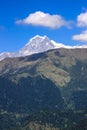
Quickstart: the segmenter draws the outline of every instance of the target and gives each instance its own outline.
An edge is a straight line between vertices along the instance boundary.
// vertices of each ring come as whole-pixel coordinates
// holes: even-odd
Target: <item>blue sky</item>
[[[86,44],[87,42],[87,0],[0,0],[0,53],[6,51],[11,51],[9,52],[17,51],[21,48],[27,43],[29,39],[38,34],[39,35],[46,35],[51,39],[57,42],[60,42],[67,45]]]

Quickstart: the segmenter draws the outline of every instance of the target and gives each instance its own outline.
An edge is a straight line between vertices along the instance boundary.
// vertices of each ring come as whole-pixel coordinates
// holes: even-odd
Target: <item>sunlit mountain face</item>
[[[61,43],[56,43],[55,41],[51,40],[46,36],[42,36],[36,35],[35,37],[31,38],[25,46],[17,52],[9,53],[11,52],[5,52],[0,54],[0,60],[3,60],[4,58],[11,57],[18,57],[25,56],[37,53],[44,52],[48,50],[50,50],[58,48],[65,48],[69,49],[82,48],[87,48],[87,46],[86,45],[80,46],[68,46]]]

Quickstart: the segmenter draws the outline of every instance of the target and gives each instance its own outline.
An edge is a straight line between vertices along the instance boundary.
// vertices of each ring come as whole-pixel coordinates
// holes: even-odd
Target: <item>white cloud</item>
[[[75,35],[71,38],[74,40],[75,40],[83,42],[87,42],[87,30],[84,31],[80,34]]]
[[[54,29],[59,28],[63,26],[65,26],[69,27],[70,26],[70,22],[68,22],[65,20],[64,19],[62,16],[58,15],[51,15],[48,13],[46,13],[39,11],[36,12],[31,14],[29,14],[29,16],[24,19],[20,20],[18,20],[17,19],[16,24],[24,24],[38,26],[42,26],[52,28]]]
[[[80,27],[87,27],[87,12],[83,13],[82,12],[79,16],[78,14],[77,21],[77,26]]]

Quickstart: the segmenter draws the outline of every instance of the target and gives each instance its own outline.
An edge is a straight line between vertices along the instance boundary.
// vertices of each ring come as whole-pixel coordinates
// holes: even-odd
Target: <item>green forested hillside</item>
[[[46,52],[29,56],[25,57],[17,58],[7,58],[0,62],[0,129],[3,130],[58,130],[70,130],[74,129],[78,130],[77,126],[82,127],[82,125],[79,125],[79,122],[84,122],[82,121],[86,120],[87,114],[87,49],[56,49],[58,50],[53,50]],[[86,127],[84,123],[84,130],[85,130],[85,126]]]

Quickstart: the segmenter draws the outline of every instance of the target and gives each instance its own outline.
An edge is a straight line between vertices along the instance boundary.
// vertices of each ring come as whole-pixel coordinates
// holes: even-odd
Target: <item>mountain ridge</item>
[[[37,53],[43,52],[54,49],[59,48],[76,49],[74,48],[87,48],[87,46],[86,45],[78,46],[71,46],[65,45],[61,43],[57,43],[54,41],[49,39],[46,35],[42,36],[37,35],[35,36],[29,40],[27,44],[17,52],[9,53],[11,52],[4,52],[0,54],[0,61],[4,59],[10,57],[8,58],[13,57],[19,57],[24,56],[22,57],[29,55],[31,55]]]
[[[58,49],[48,50],[47,52],[43,52],[24,57],[11,58],[7,58],[2,61],[0,61],[0,75],[6,74],[10,75],[12,74],[16,75],[18,73],[17,79],[21,78],[22,77],[26,77],[30,75],[40,74],[45,76],[45,77],[50,79],[54,81],[58,85],[62,86],[69,82],[70,80],[69,70],[68,72],[67,70],[76,64],[77,59],[82,62],[86,62],[87,58],[87,50],[86,48],[82,49],[73,49],[75,50],[69,49],[60,48]]]

